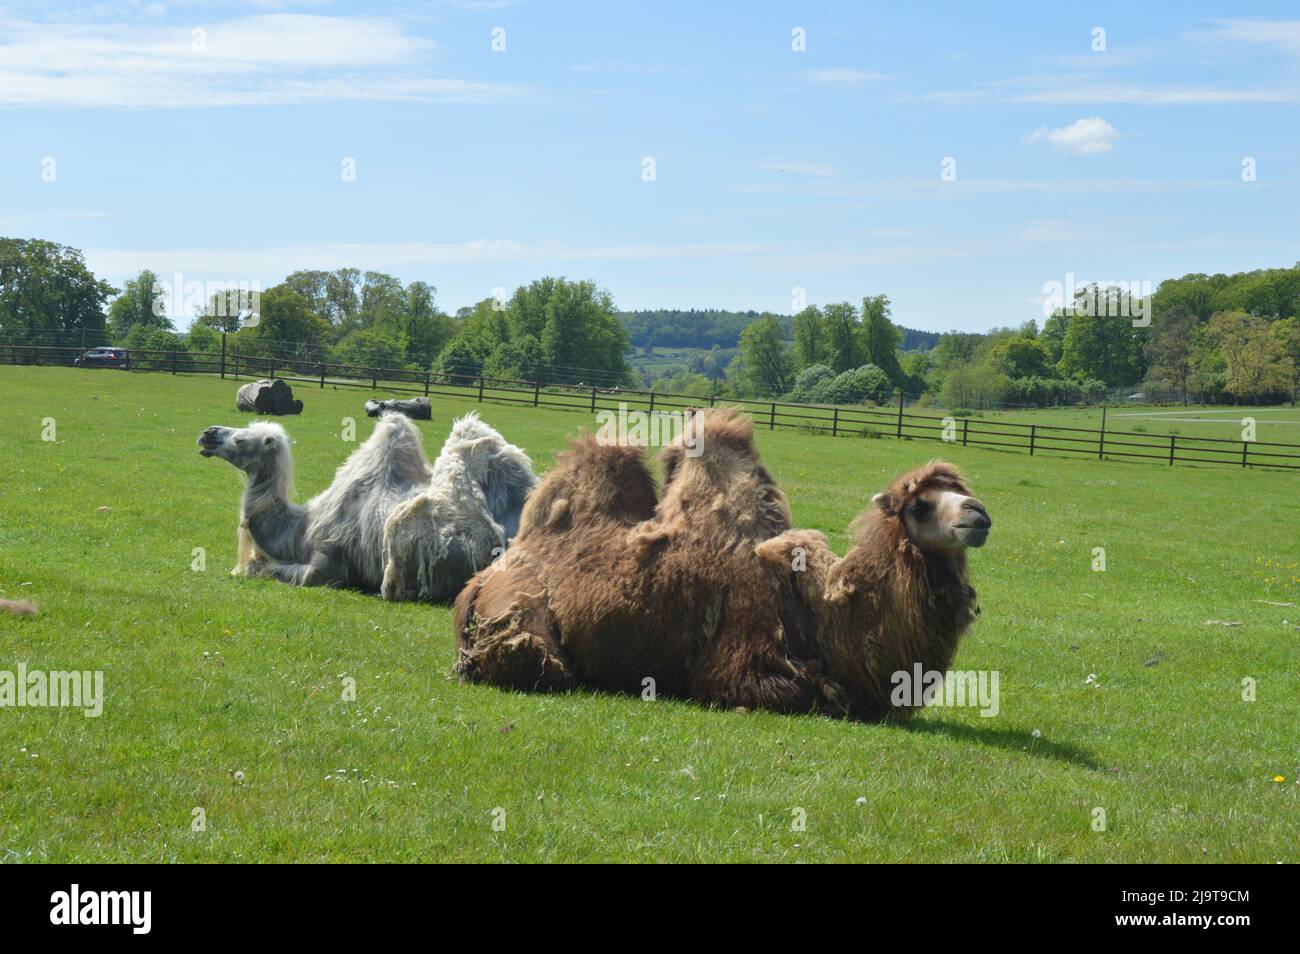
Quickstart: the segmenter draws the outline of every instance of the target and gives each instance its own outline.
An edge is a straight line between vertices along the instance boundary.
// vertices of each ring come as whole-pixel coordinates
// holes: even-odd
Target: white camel
[[[221,457],[248,475],[240,513],[236,575],[265,576],[296,585],[345,586],[378,593],[391,600],[452,598],[469,578],[502,552],[517,530],[521,508],[536,479],[527,455],[472,413],[457,421],[432,466],[424,454],[418,429],[405,415],[384,414],[370,437],[340,466],[330,487],[304,505],[292,503],[292,456],[288,436],[280,424],[258,421],[245,428],[208,427],[199,437],[200,455]]]

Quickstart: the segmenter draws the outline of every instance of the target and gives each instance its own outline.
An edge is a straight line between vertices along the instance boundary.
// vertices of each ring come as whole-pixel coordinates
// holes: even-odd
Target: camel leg
[[[237,557],[236,564],[230,574],[234,576],[247,575],[249,565],[259,556],[250,531],[247,522],[241,519],[237,534]]]
[[[263,559],[255,560],[248,565],[247,575],[273,579],[292,585],[303,586],[343,586],[347,583],[346,563],[341,554],[334,552],[317,551],[309,563],[287,563]]]

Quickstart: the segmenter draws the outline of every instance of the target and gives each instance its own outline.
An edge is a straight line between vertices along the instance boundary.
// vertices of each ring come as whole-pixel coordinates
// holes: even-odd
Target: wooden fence
[[[723,403],[749,411],[757,427],[796,429],[839,436],[908,438],[1027,452],[1030,456],[1047,453],[1111,459],[1145,459],[1170,465],[1188,462],[1300,470],[1300,444],[1174,435],[1164,436],[1106,428],[1105,410],[1100,428],[948,417],[905,409],[901,396],[897,407],[833,407],[725,397]],[[715,403],[710,398],[588,385],[565,385],[489,377],[480,374],[448,375],[433,372],[369,367],[283,357],[250,356],[226,351],[224,339],[221,352],[129,351],[130,369],[173,373],[210,373],[225,378],[281,378],[292,383],[433,396],[443,396],[589,412],[625,408],[652,413],[671,413]],[[0,344],[0,364],[71,365],[84,349]]]

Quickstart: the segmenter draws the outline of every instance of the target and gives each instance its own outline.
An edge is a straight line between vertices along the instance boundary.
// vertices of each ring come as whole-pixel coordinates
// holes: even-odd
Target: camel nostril
[[[990,517],[983,505],[969,500],[965,505],[965,509],[971,512],[976,519],[974,525],[984,529],[990,528],[992,522]]]

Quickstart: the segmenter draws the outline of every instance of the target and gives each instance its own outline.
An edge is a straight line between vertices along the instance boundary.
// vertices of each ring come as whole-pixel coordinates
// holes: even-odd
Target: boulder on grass
[[[302,413],[303,401],[294,399],[289,385],[281,379],[254,381],[239,387],[236,397],[236,405],[239,410],[261,414],[285,415]]]
[[[373,399],[367,401],[365,405],[366,414],[371,417],[376,417],[387,411],[393,411],[401,413],[412,419],[431,420],[431,406],[428,398],[422,397],[408,400],[400,399],[377,400]]]

